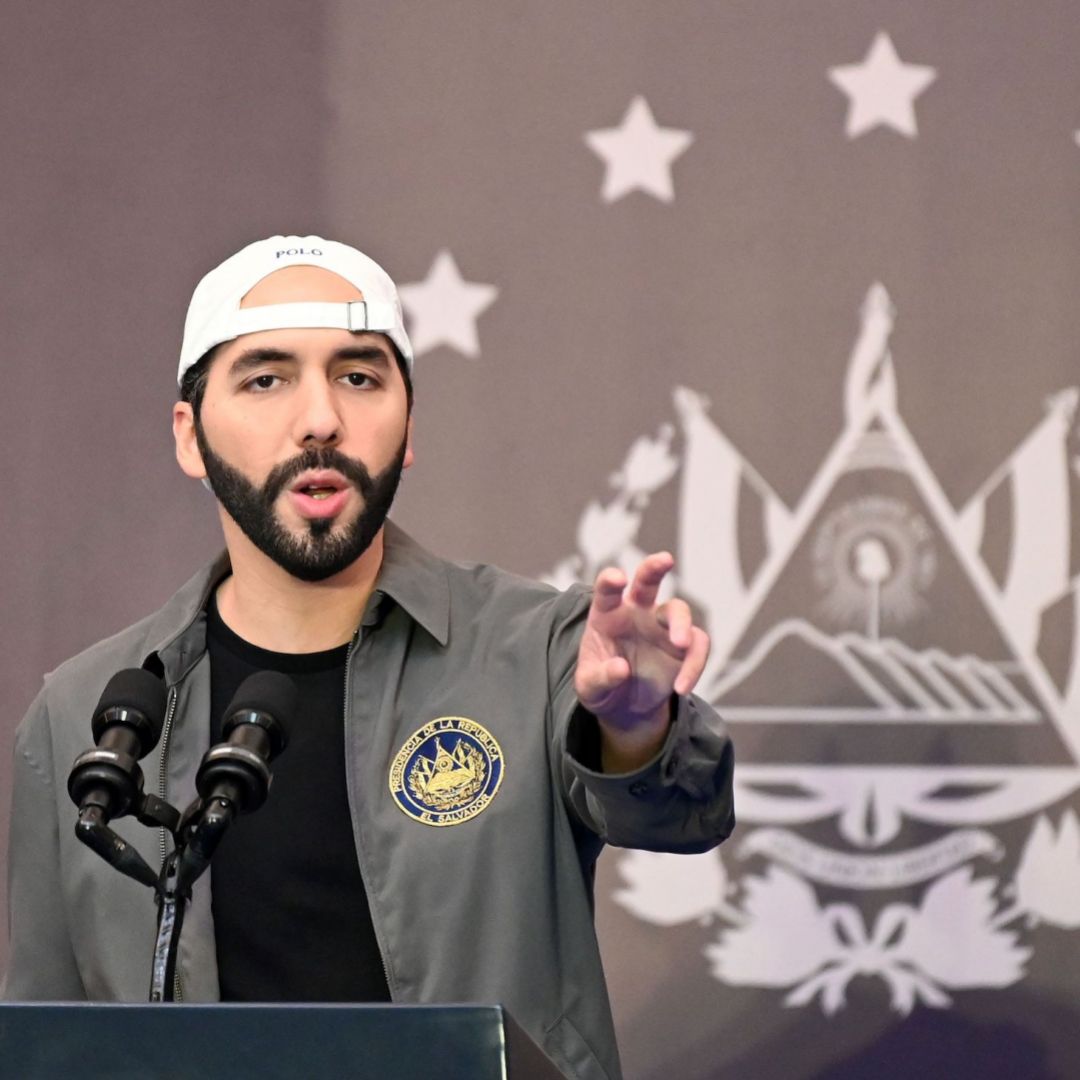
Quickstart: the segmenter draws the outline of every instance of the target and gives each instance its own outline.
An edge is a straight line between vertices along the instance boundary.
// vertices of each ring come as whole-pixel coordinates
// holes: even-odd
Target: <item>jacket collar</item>
[[[426,550],[392,522],[387,520],[384,531],[384,557],[375,591],[390,597],[444,647],[448,641],[450,593],[445,562]]]
[[[388,519],[384,528],[384,556],[375,588],[374,601],[386,595],[399,605],[442,646],[448,641],[450,595],[445,565]],[[228,554],[222,551],[212,563],[202,569],[183,586],[150,621],[144,666],[162,666],[171,683],[181,678],[205,652],[205,608],[211,592],[230,572]]]

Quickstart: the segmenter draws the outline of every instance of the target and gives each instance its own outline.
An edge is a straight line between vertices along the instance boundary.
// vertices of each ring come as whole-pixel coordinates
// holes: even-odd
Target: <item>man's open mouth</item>
[[[338,473],[331,470],[316,472],[309,471],[300,476],[290,489],[293,494],[321,503],[333,500],[338,496],[345,497],[346,489],[351,485]]]

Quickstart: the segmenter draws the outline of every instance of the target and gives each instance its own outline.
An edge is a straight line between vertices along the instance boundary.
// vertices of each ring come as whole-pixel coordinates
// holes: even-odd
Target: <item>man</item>
[[[156,913],[148,890],[114,872],[75,840],[65,782],[72,760],[88,743],[87,711],[115,670],[140,665],[162,674],[170,691],[165,732],[144,766],[164,797],[182,806],[194,795],[194,772],[206,748],[221,738],[222,712],[245,675],[264,668],[288,672],[299,684],[302,700],[266,806],[234,824],[195,890],[180,944],[178,989],[185,1000],[501,1001],[570,1077],[618,1077],[619,1066],[592,920],[593,865],[604,842],[678,851],[703,851],[725,838],[733,826],[730,745],[715,714],[689,694],[705,663],[708,641],[680,599],[657,605],[657,592],[673,561],[667,553],[647,556],[630,582],[614,568],[600,573],[593,590],[557,591],[484,566],[450,564],[430,555],[385,519],[402,470],[412,465],[412,354],[394,285],[382,269],[351,247],[295,235],[252,243],[206,276],[194,292],[186,323],[173,425],[178,463],[188,476],[208,482],[217,498],[227,554],[181,589],[160,611],[52,672],[17,734],[10,885],[12,951],[5,992],[9,998],[142,1000],[146,992]],[[165,841],[126,817],[114,827],[150,861],[165,857]]]

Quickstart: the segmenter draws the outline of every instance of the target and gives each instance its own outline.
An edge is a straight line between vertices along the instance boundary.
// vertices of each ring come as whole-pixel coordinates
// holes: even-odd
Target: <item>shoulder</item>
[[[563,591],[546,583],[520,576],[490,564],[463,562],[448,564],[451,600],[451,625],[461,626],[462,622],[485,625],[490,635],[521,646],[545,644],[549,648],[557,641],[575,638],[588,612],[592,590],[577,584]]]
[[[151,616],[85,649],[45,675],[41,688],[15,733],[15,753],[46,779],[50,779],[49,761],[71,761],[79,746],[90,738],[90,721],[93,709],[110,677],[123,668],[141,665],[140,651],[153,620]]]
[[[116,672],[126,668],[147,666],[153,661],[162,673],[161,653],[174,649],[201,610],[207,590],[221,569],[221,560],[217,561],[201,570],[169,599],[161,608],[119,631],[93,644],[62,663],[44,676],[43,685],[23,725],[52,721],[53,725],[73,722],[66,719],[72,717],[81,725],[88,721],[91,712],[107,682]]]
[[[125,667],[140,666],[153,649],[150,643],[153,628],[159,613],[154,613],[108,637],[97,642],[62,663],[44,676],[44,692],[50,700],[76,690],[81,693],[100,691],[112,674]],[[100,687],[92,685],[100,680]]]
[[[588,607],[591,591],[578,585],[564,591],[542,582],[533,580],[486,563],[471,561],[453,561],[433,555],[388,521],[380,586],[444,644],[448,634],[467,638],[519,631],[535,642],[539,634],[551,634],[560,624],[577,619]]]
[[[529,612],[559,619],[588,606],[592,591],[578,584],[563,591],[547,583],[522,576],[490,564],[474,562],[445,562],[448,578],[452,594],[467,602],[470,607]]]

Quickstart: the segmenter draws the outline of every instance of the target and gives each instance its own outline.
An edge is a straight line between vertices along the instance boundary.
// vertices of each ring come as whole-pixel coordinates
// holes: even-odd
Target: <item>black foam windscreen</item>
[[[299,692],[294,680],[280,672],[260,671],[248,676],[238,688],[225,712],[226,722],[237,713],[250,711],[269,714],[286,727],[297,712],[299,701]],[[222,731],[227,738],[228,732]]]
[[[122,709],[140,714],[147,722],[134,725],[139,734],[142,756],[149,752],[160,738],[166,711],[167,692],[164,682],[152,673],[141,668],[130,668],[119,671],[111,677],[105,687],[94,713],[93,729],[96,740],[100,738],[102,730],[108,725],[104,715],[110,710]]]

